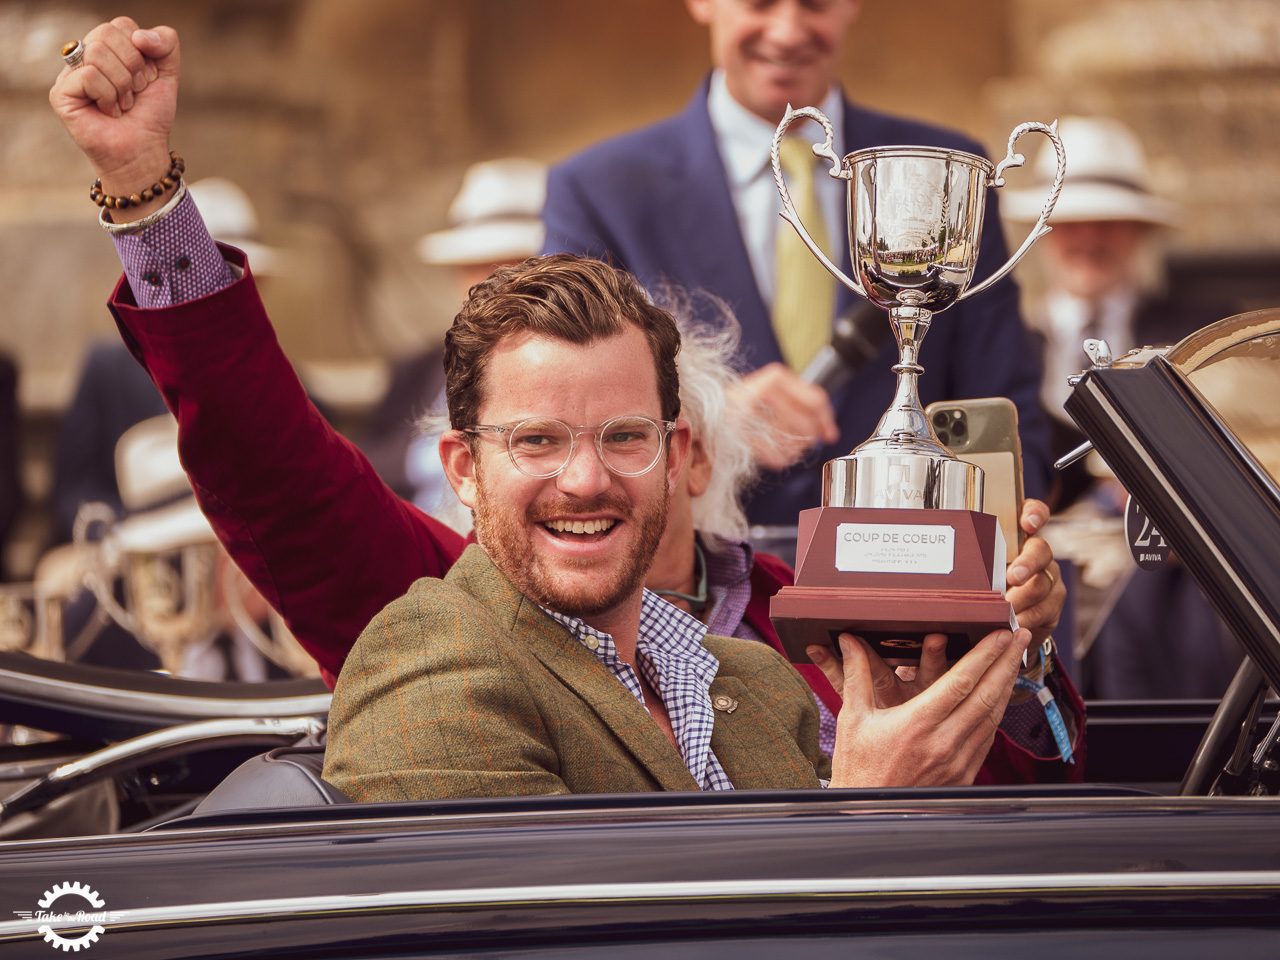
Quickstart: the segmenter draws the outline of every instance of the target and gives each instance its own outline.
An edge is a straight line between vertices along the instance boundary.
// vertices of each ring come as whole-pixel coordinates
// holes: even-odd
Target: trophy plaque
[[[839,656],[838,633],[861,635],[891,665],[917,663],[924,635],[940,632],[948,636],[947,659],[957,659],[991,630],[1016,627],[1016,619],[1004,594],[1005,546],[996,517],[983,513],[983,473],[979,467],[959,460],[937,439],[918,397],[919,350],[935,313],[984,290],[1008,273],[1050,226],[1046,225],[1062,186],[1066,161],[1056,124],[1023,123],[1010,134],[1006,156],[997,166],[978,155],[942,148],[894,145],[837,156],[831,123],[818,109],[788,109],[771,145],[774,175],[783,203],[782,214],[825,268],[849,289],[887,311],[899,348],[896,394],[872,436],[849,454],[824,464],[823,505],[800,512],[795,586],[785,587],[771,600],[770,616],[792,662],[808,663],[807,646],[828,646]],[[1004,186],[1003,171],[1026,162],[1013,148],[1017,140],[1030,131],[1045,134],[1058,155],[1056,176],[1036,225],[1009,261],[984,281],[970,288],[979,249],[987,188]],[[787,128],[798,119],[813,119],[825,129],[825,142],[813,145],[813,154],[831,162],[830,176],[847,181],[848,234],[854,277],[846,276],[812,240],[795,210],[782,175],[777,152]]]

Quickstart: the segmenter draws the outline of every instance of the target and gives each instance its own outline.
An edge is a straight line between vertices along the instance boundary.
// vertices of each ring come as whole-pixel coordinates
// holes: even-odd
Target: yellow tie
[[[778,222],[772,325],[785,361],[795,372],[802,372],[818,351],[829,342],[836,290],[834,278],[812,254],[789,223]],[[814,180],[816,161],[807,142],[796,138],[785,138],[780,145],[779,158],[793,203],[802,222],[817,245],[831,258],[831,247]]]

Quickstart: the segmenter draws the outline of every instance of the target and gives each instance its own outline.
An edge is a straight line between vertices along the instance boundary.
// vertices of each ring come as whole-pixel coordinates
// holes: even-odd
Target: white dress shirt
[[[774,290],[776,237],[778,228],[793,229],[780,216],[783,205],[772,174],[770,151],[776,127],[739,104],[729,92],[723,71],[717,69],[712,75],[708,97],[708,108],[741,231],[759,291],[766,305],[771,308]],[[815,180],[835,263],[841,261],[840,249],[846,238],[846,182],[821,174]],[[843,156],[843,103],[839,88],[833,86],[819,107],[832,123],[836,153]],[[821,142],[822,131],[814,122],[798,122],[788,129],[813,141]],[[820,174],[831,168],[827,163],[816,158]]]
[[[1089,361],[1081,348],[1087,335],[1106,340],[1113,357],[1118,357],[1137,346],[1134,342],[1133,320],[1139,297],[1137,291],[1131,288],[1120,288],[1093,302],[1062,291],[1052,291],[1045,298],[1043,315],[1040,319],[1046,337],[1045,376],[1042,388],[1042,399],[1047,410],[1054,416],[1068,423],[1073,423],[1062,408],[1071,391],[1066,378],[1089,367]],[[1096,329],[1086,330],[1096,310]]]

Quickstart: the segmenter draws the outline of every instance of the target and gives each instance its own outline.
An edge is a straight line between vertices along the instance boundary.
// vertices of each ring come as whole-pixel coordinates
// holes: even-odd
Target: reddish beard
[[[670,492],[667,485],[638,513],[628,498],[617,495],[607,495],[585,500],[562,496],[553,501],[529,505],[520,519],[504,514],[483,479],[477,462],[474,518],[476,538],[499,569],[524,596],[550,610],[583,619],[613,609],[641,589],[666,525]],[[576,570],[589,575],[607,560],[559,558],[554,569],[534,546],[529,528],[547,519],[606,515],[620,517],[617,527],[607,535],[627,539],[616,544],[615,569],[600,585],[593,585],[574,576]]]

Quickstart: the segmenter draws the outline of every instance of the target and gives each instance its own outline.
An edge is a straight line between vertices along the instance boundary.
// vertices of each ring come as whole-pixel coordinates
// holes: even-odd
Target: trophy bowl
[[[984,158],[962,152],[922,147],[898,147],[862,150],[846,157],[842,167],[849,171],[849,239],[853,266],[867,299],[887,310],[899,306],[926,307],[936,313],[960,299],[972,280],[980,243],[987,184],[994,176],[994,166]]]

